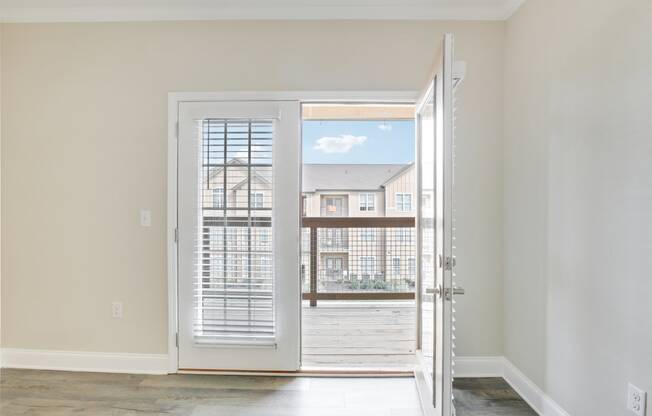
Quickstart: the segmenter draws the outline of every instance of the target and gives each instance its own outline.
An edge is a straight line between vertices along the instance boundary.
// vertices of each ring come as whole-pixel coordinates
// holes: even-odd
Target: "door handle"
[[[432,288],[426,288],[425,293],[435,295],[441,297],[444,292],[446,295],[446,299],[451,301],[452,297],[451,295],[465,295],[465,289],[461,287],[456,287],[449,289],[442,290],[441,285],[436,286],[438,287]]]
[[[435,296],[441,297],[442,292],[441,285],[436,286],[438,287],[432,288],[426,288],[425,293],[428,294],[437,295]]]
[[[465,293],[465,289],[460,287],[456,287],[452,288],[448,288],[444,290],[446,299],[450,301],[454,295],[464,295]]]

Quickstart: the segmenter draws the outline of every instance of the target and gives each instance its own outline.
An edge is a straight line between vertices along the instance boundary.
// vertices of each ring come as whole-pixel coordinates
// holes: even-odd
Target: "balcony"
[[[408,370],[413,366],[416,340],[415,292],[416,272],[416,246],[415,219],[408,217],[305,217],[302,221],[302,246],[301,269],[303,308],[303,365],[309,367],[347,369]]]
[[[312,306],[316,306],[318,300],[414,300],[416,274],[416,248],[414,231],[415,219],[408,217],[345,217],[341,218],[317,217],[304,217],[302,223],[302,248],[301,275],[304,300],[309,300]]]

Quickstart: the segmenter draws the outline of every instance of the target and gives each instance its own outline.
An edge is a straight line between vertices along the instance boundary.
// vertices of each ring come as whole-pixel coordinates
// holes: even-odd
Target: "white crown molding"
[[[505,20],[517,9],[524,0],[505,0],[500,4],[476,4],[438,5],[419,2],[415,4],[367,6],[343,5],[306,6],[281,4],[273,7],[262,1],[258,4],[244,6],[232,5],[197,7],[102,7],[0,8],[0,21],[7,23],[72,22],[102,22],[200,20],[246,20],[250,19],[273,20],[490,20]]]
[[[9,368],[70,371],[142,374],[169,374],[169,358],[167,354],[141,354],[82,352],[20,349],[5,348],[1,350],[2,368]]]

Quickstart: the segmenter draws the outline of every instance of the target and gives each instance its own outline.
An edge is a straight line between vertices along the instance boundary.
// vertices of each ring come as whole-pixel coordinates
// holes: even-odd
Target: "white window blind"
[[[200,180],[200,231],[198,235],[196,256],[199,267],[195,282],[195,306],[196,312],[193,333],[196,343],[273,343],[275,339],[274,277],[272,239],[272,152],[274,128],[273,121],[207,119],[202,121],[202,136]]]

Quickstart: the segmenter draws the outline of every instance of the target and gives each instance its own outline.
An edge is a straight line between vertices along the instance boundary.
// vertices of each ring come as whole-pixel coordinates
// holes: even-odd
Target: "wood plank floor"
[[[464,378],[460,379],[456,379],[454,385],[454,392],[457,416],[535,416],[538,414],[501,378]]]
[[[102,416],[151,415],[235,416],[422,416],[415,380],[408,378],[370,378],[247,377],[237,376],[191,375],[152,376],[3,369],[0,373],[0,415],[5,416],[22,415],[39,416],[43,415],[54,416],[83,415]]]
[[[313,368],[411,370],[415,363],[416,327],[415,302],[375,302],[353,301],[345,302],[321,301],[316,308],[304,303],[302,321],[302,345],[303,355],[302,362],[304,367]]]
[[[415,381],[411,378],[336,378],[185,375],[155,376],[2,369],[0,373],[0,414],[4,416],[23,415],[40,416],[44,415],[59,416],[78,415],[111,416],[141,415],[218,416],[422,416]],[[455,391],[457,416],[536,416],[535,412],[500,378],[458,379],[455,383]]]

